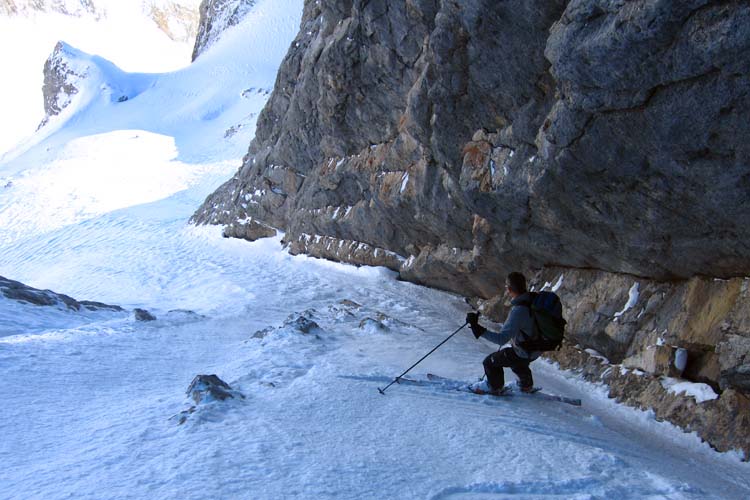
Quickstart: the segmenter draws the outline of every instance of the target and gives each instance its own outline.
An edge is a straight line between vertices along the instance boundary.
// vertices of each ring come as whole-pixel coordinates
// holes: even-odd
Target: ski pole
[[[400,379],[431,354],[445,343],[462,329],[469,323],[465,323],[431,350],[406,370],[398,376],[384,388],[377,388],[381,395],[385,395],[385,391],[392,385],[399,382]]]

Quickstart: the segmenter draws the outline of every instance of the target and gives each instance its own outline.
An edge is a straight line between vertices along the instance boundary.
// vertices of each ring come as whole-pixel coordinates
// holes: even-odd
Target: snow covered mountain
[[[63,43],[59,43],[47,64],[46,81],[47,122],[36,134],[7,154],[0,173],[2,184],[8,186],[0,203],[0,240],[8,242],[123,207],[155,200],[184,189],[204,173],[241,157],[253,135],[256,117],[264,105],[274,81],[276,69],[299,22],[298,0],[286,0],[282,2],[265,2],[247,16],[247,22],[229,31],[202,57],[192,65],[172,73],[129,73],[103,58],[91,55]],[[152,181],[136,188],[147,171]],[[16,273],[7,272],[12,279],[20,278]],[[256,27],[264,22],[263,31]],[[248,45],[257,48],[250,53]]]
[[[750,464],[741,462],[742,452],[718,453],[694,435],[608,399],[606,389],[540,360],[532,366],[536,382],[546,391],[584,399],[581,409],[530,396],[490,399],[429,382],[424,375],[432,371],[465,383],[478,379],[482,359],[497,348],[462,331],[411,373],[417,383],[394,385],[384,397],[376,391],[459,326],[469,308],[463,298],[396,279],[396,273],[383,268],[349,266],[282,251],[283,234],[253,242],[222,237],[221,228],[186,224],[196,207],[240,166],[284,57],[301,25],[303,0],[258,0],[242,19],[210,44],[189,67],[153,73],[139,71],[66,41],[56,45],[46,71],[47,123],[0,160],[0,277],[0,316],[0,366],[10,385],[0,411],[6,432],[0,443],[2,497],[11,500],[73,498],[613,498],[747,498],[750,494]],[[696,405],[711,405],[711,391],[675,382],[672,391],[690,393]],[[638,312],[638,288],[616,310],[623,322]],[[127,309],[90,311],[69,297],[93,299]],[[579,292],[568,275],[549,285],[570,298]],[[232,193],[235,203],[251,205],[260,193]],[[142,323],[128,309],[147,308],[156,319]],[[221,379],[227,384],[212,394],[204,382]]]
[[[4,50],[0,52],[0,66],[5,74],[13,75],[0,81],[0,107],[4,111],[0,119],[0,156],[25,137],[30,136],[45,116],[39,93],[43,83],[43,64],[57,43],[63,41],[77,48],[109,60],[128,71],[159,72],[172,70],[188,65],[198,24],[198,0],[57,0],[39,1],[3,0],[0,4],[0,43],[4,47],[19,47],[23,50]]]

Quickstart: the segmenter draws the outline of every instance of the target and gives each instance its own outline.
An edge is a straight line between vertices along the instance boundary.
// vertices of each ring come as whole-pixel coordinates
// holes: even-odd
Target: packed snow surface
[[[203,199],[236,170],[243,150],[222,131],[240,115],[257,112],[264,101],[242,102],[240,84],[264,89],[272,85],[276,68],[298,26],[302,0],[264,0],[231,35],[219,41],[188,69],[156,77],[153,85],[123,107],[93,96],[0,165],[0,275],[82,299],[149,309],[157,321],[137,323],[131,314],[76,313],[0,299],[0,370],[6,383],[0,415],[5,430],[0,445],[0,495],[3,499],[234,498],[526,498],[750,498],[750,466],[735,453],[718,454],[696,438],[641,412],[608,401],[603,390],[540,360],[534,363],[535,382],[549,392],[584,399],[582,408],[528,397],[492,399],[426,385],[393,385],[384,397],[376,391],[462,324],[467,308],[462,298],[396,280],[392,271],[346,266],[283,252],[280,236],[251,243],[221,237],[221,227],[189,227],[187,220]],[[410,374],[420,379],[430,372],[472,383],[481,375],[481,360],[496,348],[462,331]],[[216,374],[238,392],[236,398],[194,404],[184,393],[196,374]]]

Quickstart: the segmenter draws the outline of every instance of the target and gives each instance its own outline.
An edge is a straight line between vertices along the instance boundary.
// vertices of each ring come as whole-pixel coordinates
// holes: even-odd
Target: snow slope
[[[0,109],[4,110],[0,117],[0,157],[22,139],[32,134],[44,117],[43,102],[41,95],[44,63],[58,41],[63,40],[75,47],[110,60],[128,71],[155,72],[174,70],[189,65],[193,42],[174,42],[160,29],[149,15],[152,4],[159,8],[165,8],[166,1],[120,0],[101,0],[85,3],[68,1],[61,3],[73,15],[65,15],[52,9],[40,12],[30,8],[16,15],[0,16],[0,46],[5,47],[0,53],[0,67],[6,77],[0,80]],[[177,4],[197,9],[198,0],[177,0]],[[83,9],[82,4],[91,6],[96,12],[92,13]]]
[[[236,169],[252,132],[252,117],[238,139],[223,139],[224,130],[261,109],[264,95],[245,99],[242,89],[272,87],[276,68],[298,27],[302,0],[262,0],[253,13],[189,67],[173,73],[144,76],[114,70],[103,75],[72,108],[0,165],[0,275],[81,298],[151,310],[159,319],[145,324],[124,316],[80,317],[74,322],[0,302],[0,370],[7,382],[0,416],[6,430],[0,444],[0,499],[216,498],[634,498],[750,498],[750,466],[733,453],[719,455],[691,436],[644,413],[615,405],[597,388],[538,360],[533,366],[537,384],[550,391],[584,399],[582,408],[525,397],[498,400],[427,386],[394,385],[384,397],[376,391],[460,325],[467,308],[461,298],[399,281],[386,269],[351,267],[284,253],[278,237],[252,243],[220,237],[220,227],[190,227],[186,223],[196,206]],[[463,331],[413,371],[417,378],[429,372],[468,381],[479,378],[482,359],[495,348]],[[191,403],[183,392],[197,373],[217,373],[246,398],[200,404],[181,426],[179,415]],[[102,83],[120,84],[129,79],[150,78],[137,97],[117,104],[100,91]],[[294,320],[302,315],[320,326],[305,334],[294,328]],[[103,62],[82,54],[80,59],[103,68]]]

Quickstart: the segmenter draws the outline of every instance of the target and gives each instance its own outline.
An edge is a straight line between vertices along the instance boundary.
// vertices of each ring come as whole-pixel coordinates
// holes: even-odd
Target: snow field
[[[252,278],[253,296],[205,317],[163,314],[155,323],[136,323],[128,319],[73,329],[64,336],[40,336],[19,343],[12,338],[0,339],[0,364],[21,387],[34,388],[33,402],[25,391],[11,392],[3,411],[11,431],[0,477],[14,494],[8,498],[207,498],[458,498],[465,497],[520,498],[741,498],[748,490],[747,465],[692,444],[695,440],[662,423],[644,429],[631,411],[590,393],[591,385],[568,381],[551,366],[534,364],[538,385],[584,399],[584,409],[529,398],[499,399],[400,384],[381,397],[375,390],[441,340],[466,308],[458,298],[378,275],[360,276],[348,269],[290,256],[261,244],[242,243],[250,259],[232,271]],[[493,347],[460,334],[417,368],[413,375],[435,372],[470,381],[481,372],[481,360]],[[186,406],[185,388],[196,373],[216,373],[246,395],[246,399],[200,405],[182,426],[173,417]],[[306,335],[286,326],[269,330],[263,338],[252,338],[255,331],[282,324],[289,313],[305,311],[321,328]],[[363,318],[376,317],[379,310],[394,318],[387,332],[358,327]],[[235,242],[215,238],[214,245],[232,255]],[[342,306],[342,298],[366,304],[362,309]],[[675,446],[665,448],[665,434],[675,438]],[[623,413],[624,425],[609,414]]]

